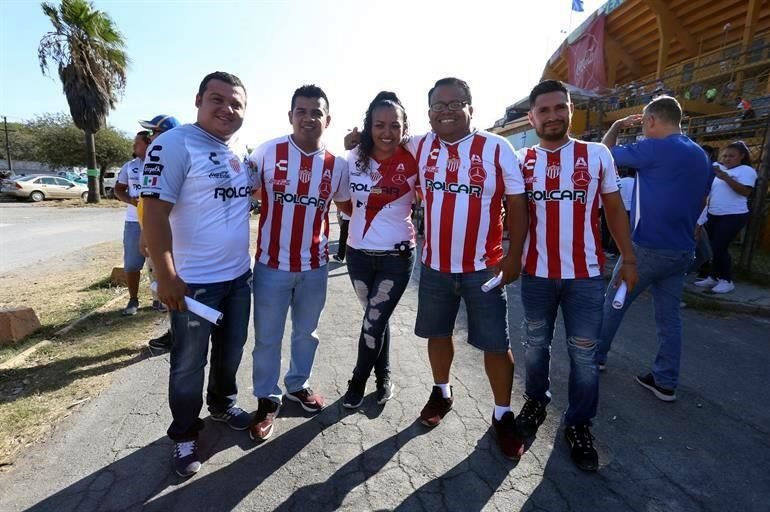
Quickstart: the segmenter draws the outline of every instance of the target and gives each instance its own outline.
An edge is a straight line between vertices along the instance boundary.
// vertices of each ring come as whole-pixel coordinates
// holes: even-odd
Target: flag
[[[583,0],[572,0],[572,11],[579,12],[584,12]]]

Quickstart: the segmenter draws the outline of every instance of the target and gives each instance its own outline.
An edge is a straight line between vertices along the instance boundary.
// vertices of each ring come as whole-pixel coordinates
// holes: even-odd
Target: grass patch
[[[109,383],[111,372],[142,359],[147,340],[159,331],[165,316],[145,307],[134,317],[122,317],[123,300],[91,317],[62,337],[52,337],[55,332],[87,313],[105,304],[126,290],[109,286],[109,276],[113,266],[120,261],[122,252],[120,243],[108,243],[85,250],[71,257],[75,261],[55,262],[57,268],[41,272],[40,266],[0,276],[0,306],[29,306],[36,310],[43,328],[24,342],[0,350],[0,361],[5,361],[34,344],[49,338],[51,343],[39,348],[17,367],[0,371],[0,467],[11,465],[22,450],[49,435],[60,421],[96,395]],[[140,288],[140,300],[143,305],[151,304],[151,296],[145,281]],[[63,266],[67,272],[59,271]]]

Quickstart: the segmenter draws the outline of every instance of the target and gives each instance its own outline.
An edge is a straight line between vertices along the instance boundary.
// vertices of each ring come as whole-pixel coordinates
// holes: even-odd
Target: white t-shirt
[[[552,279],[583,279],[601,275],[604,259],[601,242],[598,211],[600,194],[610,193],[618,190],[614,161],[608,148],[602,144],[571,139],[566,144],[555,150],[548,150],[538,146],[520,149],[518,157],[521,161],[529,207],[529,229],[523,251],[524,270],[530,275]]]
[[[619,179],[619,187],[622,201],[626,210],[629,211],[631,210],[631,206],[635,181],[635,178],[627,176]]]
[[[307,154],[297,146],[290,136],[283,136],[264,143],[251,154],[248,161],[252,171],[253,188],[261,190],[260,195],[262,200],[256,258],[258,262],[273,268],[293,272],[299,272],[319,268],[328,262],[329,207],[332,200],[345,201],[350,199],[348,191],[340,185],[347,165],[346,159],[336,157],[324,148]]]
[[[708,213],[712,215],[723,215],[742,214],[748,212],[748,198],[741,195],[736,192],[723,180],[718,177],[715,177],[712,184],[709,201],[708,209]],[[740,165],[731,169],[727,169],[720,164],[716,164],[730,176],[743,185],[754,188],[757,178],[757,173],[753,168],[747,165]]]
[[[394,250],[399,242],[407,242],[413,247],[415,243],[415,231],[411,219],[411,206],[414,200],[417,177],[417,164],[410,153],[399,147],[396,153],[387,161],[379,162],[370,157],[368,169],[360,170],[357,162],[359,155],[358,149],[351,151],[347,159],[348,165],[343,177],[343,187],[349,189],[353,207],[347,245],[356,249],[375,250]]]
[[[213,283],[233,280],[250,269],[249,245],[249,213],[251,189],[248,166],[243,163],[244,152],[232,141],[224,143],[196,125],[188,124],[163,133],[151,144],[144,161],[141,196],[159,199],[174,204],[169,219],[172,233],[173,257],[177,273],[187,283]]]
[[[140,194],[143,163],[142,158],[136,157],[123,165],[118,175],[117,182],[123,184],[127,185],[128,194],[132,198],[138,198]],[[126,210],[125,221],[130,222],[138,222],[137,210],[133,204],[128,204]]]
[[[509,141],[498,135],[476,129],[461,140],[451,143],[443,141],[433,132],[409,140],[408,148],[417,161],[420,187],[424,197],[425,241],[421,262],[433,269],[448,273],[462,273],[478,271],[497,264],[503,258],[502,237],[503,230],[502,211],[505,196],[525,193],[518,159]]]

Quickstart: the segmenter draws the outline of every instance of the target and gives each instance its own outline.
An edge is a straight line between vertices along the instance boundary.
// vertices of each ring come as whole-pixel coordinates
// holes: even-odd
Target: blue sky
[[[202,76],[217,69],[234,73],[244,81],[248,94],[246,119],[239,137],[252,146],[290,131],[287,116],[291,94],[302,83],[316,83],[325,89],[330,99],[332,124],[327,134],[327,145],[338,150],[345,131],[360,123],[367,104],[380,89],[395,90],[407,107],[413,134],[428,130],[426,93],[436,79],[450,74],[467,80],[472,88],[475,126],[486,128],[503,115],[506,106],[526,95],[540,77],[546,60],[566,36],[560,31],[573,28],[604,2],[597,0],[585,0],[585,13],[570,13],[571,0],[442,0],[357,0],[275,1],[199,0],[95,0],[95,7],[108,13],[124,35],[131,60],[126,91],[107,122],[131,134],[139,129],[137,121],[161,113],[174,115],[183,122],[195,121],[194,96]],[[37,59],[38,40],[52,28],[37,1],[5,0],[0,6],[0,113],[15,122],[48,112],[69,112],[58,79],[42,76]]]

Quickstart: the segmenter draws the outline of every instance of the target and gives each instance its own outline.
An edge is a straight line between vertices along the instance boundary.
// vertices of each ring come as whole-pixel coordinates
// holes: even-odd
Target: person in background
[[[345,260],[347,249],[347,243],[349,231],[350,216],[345,212],[338,210],[337,215],[338,223],[340,227],[340,231],[337,252],[333,257],[334,261],[338,263],[343,263]]]
[[[710,276],[693,283],[697,286],[710,289],[711,292],[720,294],[732,292],[735,287],[733,280],[731,257],[729,253],[729,245],[746,225],[749,217],[748,198],[751,194],[757,179],[757,173],[751,165],[750,151],[744,141],[736,141],[725,147],[722,151],[719,163],[713,165],[715,177],[709,197],[705,227],[713,252],[713,261]]]

